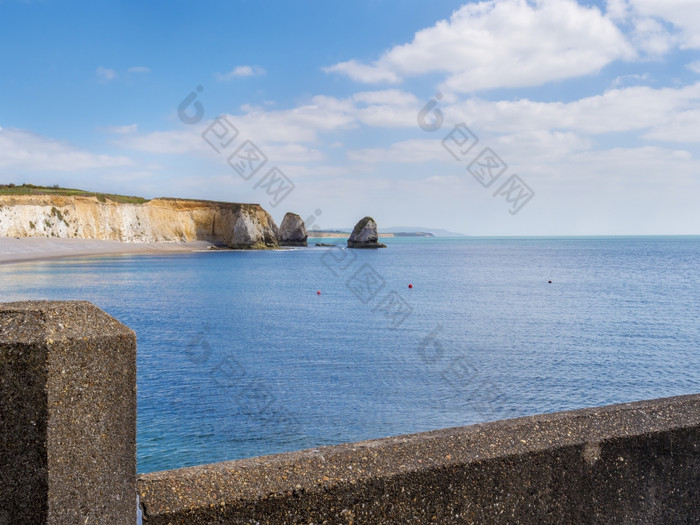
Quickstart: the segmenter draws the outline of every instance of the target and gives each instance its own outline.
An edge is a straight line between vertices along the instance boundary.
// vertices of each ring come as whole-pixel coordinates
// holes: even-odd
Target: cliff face
[[[379,235],[378,234],[377,225],[373,218],[369,217],[364,217],[355,226],[347,242],[348,248],[386,248],[386,245],[378,242]]]
[[[0,236],[21,237],[47,237],[104,239],[128,242],[179,242],[203,240],[236,248],[261,248],[277,246],[277,227],[269,214],[257,204],[241,204],[175,199],[155,199],[142,204],[121,204],[91,196],[19,195],[0,195]]]
[[[299,215],[287,211],[280,225],[278,235],[278,241],[281,246],[307,246],[308,233],[306,229],[303,221]]]

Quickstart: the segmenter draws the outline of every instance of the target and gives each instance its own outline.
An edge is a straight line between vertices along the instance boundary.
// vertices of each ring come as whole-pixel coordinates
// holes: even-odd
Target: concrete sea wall
[[[136,520],[135,492],[136,444],[136,338],[133,332],[88,302],[40,302],[0,303],[0,525],[33,524],[134,524]]]
[[[522,418],[291,453],[142,475],[137,481],[148,524],[198,524],[229,523],[290,524],[294,523],[375,524],[437,523],[441,524],[492,523],[560,524],[569,523],[700,523],[700,396],[694,395]]]
[[[0,525],[20,523],[81,524],[135,524],[137,491],[142,505],[144,524],[261,524],[552,523],[700,523],[700,394],[542,415],[141,475],[135,473],[136,378],[135,341],[134,333],[87,302],[28,302],[0,304]]]

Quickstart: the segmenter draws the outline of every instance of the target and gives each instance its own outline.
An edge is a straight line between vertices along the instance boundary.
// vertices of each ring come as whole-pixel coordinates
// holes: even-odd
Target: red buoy
[[[412,284],[408,284],[408,288],[411,289],[413,288],[413,285]]]
[[[317,291],[316,293],[317,295],[321,295],[321,291]]]

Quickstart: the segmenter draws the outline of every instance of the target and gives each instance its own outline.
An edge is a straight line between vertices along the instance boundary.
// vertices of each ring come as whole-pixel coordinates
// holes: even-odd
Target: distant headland
[[[308,233],[311,238],[346,238],[350,236],[351,231],[339,230],[310,230]],[[381,238],[406,237],[435,237],[432,233],[416,231],[417,232],[380,232],[377,234]]]

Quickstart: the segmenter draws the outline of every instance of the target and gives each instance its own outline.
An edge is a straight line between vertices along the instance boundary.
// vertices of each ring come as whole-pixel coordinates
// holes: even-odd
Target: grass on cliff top
[[[100,202],[112,201],[117,203],[136,204],[143,204],[149,200],[141,197],[91,192],[77,189],[66,188],[62,188],[57,185],[51,187],[39,186],[28,184],[17,185],[11,184],[0,184],[0,195],[49,195],[72,196],[84,196],[88,197],[93,196],[97,198]]]

